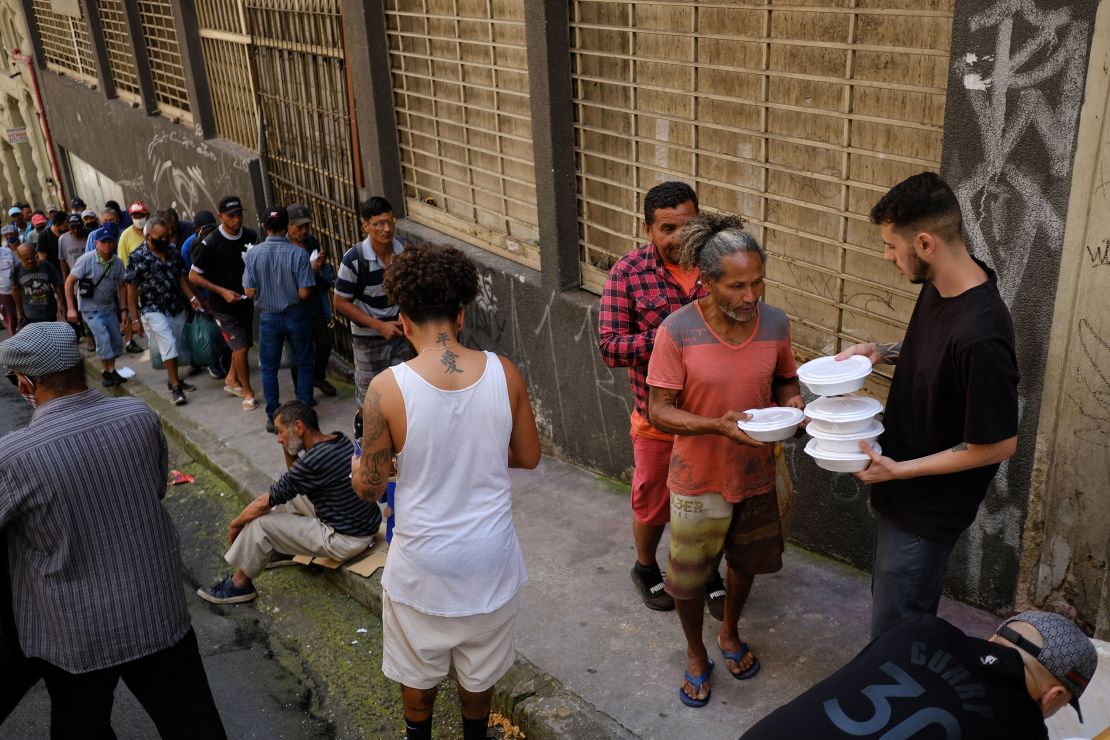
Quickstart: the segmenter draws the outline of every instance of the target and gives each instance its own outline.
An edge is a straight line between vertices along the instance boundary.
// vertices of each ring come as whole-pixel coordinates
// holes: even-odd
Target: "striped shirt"
[[[341,261],[334,290],[336,295],[353,300],[354,305],[373,318],[384,321],[395,320],[399,314],[398,307],[390,304],[383,287],[383,280],[385,267],[378,258],[368,238],[346,251]],[[359,261],[355,250],[359,250],[369,266],[369,272],[365,282],[365,287],[361,296],[354,296],[358,284]],[[351,322],[351,333],[356,336],[381,336],[379,331]],[[392,245],[394,254],[400,254],[405,250],[401,241],[395,238]]]
[[[271,486],[269,504],[275,506],[286,503],[298,495],[305,495],[312,503],[317,517],[340,534],[356,537],[369,537],[376,533],[381,521],[381,513],[377,504],[362,501],[353,490],[350,477],[351,459],[354,453],[354,444],[340,432],[333,432],[334,439],[316,444],[301,455],[287,472]]]
[[[7,536],[18,635],[23,651],[72,673],[83,673],[136,660],[177,644],[191,626],[181,587],[179,542],[176,529],[161,501],[167,491],[168,451],[157,414],[138,399],[102,397],[97,391],[89,390],[51,400],[36,411],[29,425],[0,438],[0,524]]]
[[[244,262],[243,287],[257,291],[254,297],[255,306],[260,310],[271,313],[280,313],[302,302],[298,294],[298,288],[314,288],[316,283],[306,251],[291,242],[286,237],[270,235],[261,243],[249,249],[243,256]]]

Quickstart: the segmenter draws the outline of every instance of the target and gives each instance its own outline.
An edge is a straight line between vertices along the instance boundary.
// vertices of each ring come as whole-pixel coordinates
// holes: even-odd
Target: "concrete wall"
[[[0,182],[0,197],[6,209],[14,201],[30,202],[33,208],[41,208],[51,203],[62,207],[62,195],[52,170],[49,152],[34,96],[32,74],[36,71],[22,61],[12,59],[13,50],[18,49],[24,56],[30,53],[32,47],[23,15],[22,4],[17,0],[1,0],[0,5],[0,128],[26,127],[28,139],[25,143],[10,144],[0,137],[0,168],[3,172]]]
[[[1021,415],[1018,453],[1001,469],[977,519],[955,556],[949,585],[957,595],[989,606],[1004,607],[1012,601],[1028,500],[1042,390],[1071,184],[1073,159],[1097,0],[1005,2],[976,1],[956,4],[945,125],[943,175],[954,185],[962,204],[969,247],[998,272],[1000,290],[1014,317],[1020,374]]]
[[[143,199],[151,209],[173,206],[185,217],[200,209],[213,210],[220,197],[235,193],[245,201],[247,225],[254,226],[261,203],[261,177],[256,155],[222,139],[205,140],[191,130],[157,115],[150,115],[119,100],[108,100],[99,92],[52,72],[42,71],[41,83],[56,146],[73,153],[122,186],[126,201]]]
[[[1110,5],[1104,3],[1098,16],[1076,154],[1053,323],[1040,416],[1040,427],[1023,552],[1019,601],[1030,606],[1046,607],[1073,615],[1104,639],[1110,636],[1110,506],[1110,360],[1110,126],[1106,125],[1110,112]]]

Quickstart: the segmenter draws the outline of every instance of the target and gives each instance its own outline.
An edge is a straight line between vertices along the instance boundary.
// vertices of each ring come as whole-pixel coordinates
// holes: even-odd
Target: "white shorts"
[[[515,624],[519,606],[519,593],[504,605],[491,613],[454,617],[428,615],[409,606],[393,602],[383,589],[382,617],[384,629],[382,670],[387,677],[411,688],[423,690],[434,688],[446,677],[453,661],[459,685],[468,692],[479,693],[489,689],[513,665]]]
[[[186,321],[185,311],[183,311],[171,317],[159,312],[149,312],[141,314],[144,328],[151,341],[156,343],[159,354],[164,361],[178,358],[181,350],[183,333]]]

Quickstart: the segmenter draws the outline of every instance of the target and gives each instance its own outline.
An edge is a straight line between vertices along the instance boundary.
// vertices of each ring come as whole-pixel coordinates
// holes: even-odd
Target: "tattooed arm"
[[[390,398],[383,398],[384,382],[379,382],[380,375],[368,387],[362,408],[363,422],[362,456],[352,458],[352,486],[356,494],[365,501],[372,502],[379,500],[385,492],[393,467],[394,446],[386,413]],[[396,386],[390,373],[389,379],[394,390]]]
[[[861,481],[869,484],[893,480],[953,473],[999,463],[1009,458],[1016,452],[1017,436],[989,444],[971,444],[962,442],[947,450],[912,460],[896,461],[878,454],[863,442],[860,448],[873,459],[867,470],[853,474]]]
[[[842,361],[853,355],[863,355],[868,357],[873,365],[880,364],[896,365],[899,358],[903,342],[892,342],[890,343],[864,343],[851,346],[836,355],[837,360]]]

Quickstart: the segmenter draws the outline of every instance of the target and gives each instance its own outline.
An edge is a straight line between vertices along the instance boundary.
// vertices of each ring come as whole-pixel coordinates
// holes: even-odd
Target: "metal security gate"
[[[310,207],[315,235],[335,266],[349,246],[362,238],[357,209],[361,176],[351,90],[345,60],[345,39],[340,0],[198,0],[197,11],[206,70],[212,95],[218,134],[260,153],[269,200],[278,204],[300,203]],[[347,319],[336,317],[335,350],[350,358],[351,344]]]

